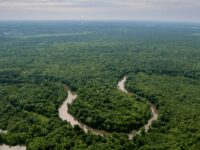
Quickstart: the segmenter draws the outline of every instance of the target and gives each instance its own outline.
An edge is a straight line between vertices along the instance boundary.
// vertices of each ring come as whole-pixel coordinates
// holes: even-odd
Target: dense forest
[[[0,133],[0,144],[17,145],[26,145],[28,150],[42,150],[49,149],[56,150],[67,149],[80,150],[87,149],[91,150],[108,149],[128,150],[133,149],[159,149],[195,150],[200,149],[200,54],[200,24],[142,22],[81,22],[75,21],[73,22],[0,22],[0,129],[9,131],[5,133]],[[75,118],[93,128],[111,132],[112,136],[97,136],[91,133],[87,134],[77,126],[73,127],[67,122],[60,119],[58,115],[58,108],[67,96],[64,85],[68,86],[77,93],[78,97],[69,107],[69,111]],[[127,133],[133,130],[137,130],[143,127],[151,116],[148,100],[155,104],[159,113],[158,120],[153,122],[151,129],[147,132],[143,132],[132,140],[128,140]],[[117,87],[117,83],[125,76],[129,77],[125,85],[130,94],[123,93]]]

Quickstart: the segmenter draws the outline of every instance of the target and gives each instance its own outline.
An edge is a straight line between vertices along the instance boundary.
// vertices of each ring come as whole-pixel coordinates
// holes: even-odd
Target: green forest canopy
[[[200,98],[200,50],[200,37],[195,35],[200,34],[200,28],[193,28],[199,24],[171,24],[155,23],[152,27],[150,22],[144,23],[88,22],[81,26],[79,22],[1,22],[0,27],[0,128],[8,130],[8,134],[0,134],[0,143],[5,143],[10,145],[25,144],[29,150],[46,149],[124,149],[200,149]],[[63,87],[63,83],[69,86],[78,93],[78,98],[70,107],[70,111],[77,119],[90,126],[95,128],[113,132],[113,136],[101,137],[90,134],[86,134],[78,127],[72,128],[67,122],[63,122],[58,116],[58,108],[67,95]],[[143,126],[151,115],[147,100],[148,99],[158,106],[159,116],[158,121],[154,122],[150,131],[142,134],[129,141],[126,133]],[[136,95],[128,95],[121,92],[117,89],[117,82],[125,75],[129,76],[125,88]]]

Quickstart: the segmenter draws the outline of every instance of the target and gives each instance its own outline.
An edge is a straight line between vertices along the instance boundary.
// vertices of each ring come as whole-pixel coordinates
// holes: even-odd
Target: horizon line
[[[157,23],[155,22],[160,23],[198,23],[196,24],[200,23],[200,21],[191,21],[175,20],[177,21],[173,20],[147,20],[149,19],[145,20],[141,20],[127,19],[17,19],[19,20],[15,19],[0,19],[0,22],[13,22],[11,21],[16,22],[68,22],[66,21],[75,22],[79,21],[82,22],[152,22]]]

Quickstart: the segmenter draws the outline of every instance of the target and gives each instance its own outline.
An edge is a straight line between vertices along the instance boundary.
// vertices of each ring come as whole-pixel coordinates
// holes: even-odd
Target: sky
[[[195,22],[200,22],[200,0],[0,0],[0,20],[134,20],[167,21]]]

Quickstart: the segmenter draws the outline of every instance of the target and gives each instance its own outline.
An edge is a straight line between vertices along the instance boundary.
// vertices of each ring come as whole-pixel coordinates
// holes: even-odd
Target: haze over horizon
[[[118,0],[0,0],[0,20],[128,20],[161,21],[170,21],[193,22],[200,22],[200,1],[198,0],[143,0],[126,0],[122,1]]]

